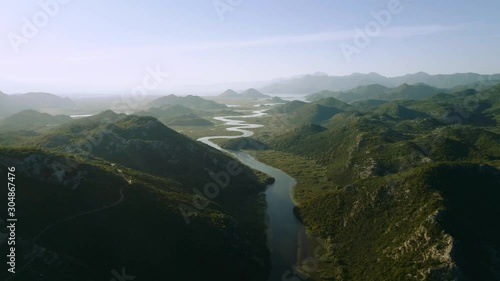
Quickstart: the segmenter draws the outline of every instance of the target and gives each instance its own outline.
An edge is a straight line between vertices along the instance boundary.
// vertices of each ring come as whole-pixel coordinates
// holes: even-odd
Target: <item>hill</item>
[[[32,110],[26,110],[21,112],[14,114],[0,121],[0,130],[21,130],[34,129],[41,128],[49,126],[55,126],[66,123],[70,122],[73,120],[71,117],[64,115],[58,115],[54,116],[46,113],[42,113]]]
[[[263,202],[260,194],[265,188],[253,171],[213,148],[192,140],[170,129],[154,118],[120,114],[107,111],[91,117],[75,120],[34,137],[23,145],[23,149],[0,147],[0,171],[7,173],[6,167],[16,166],[17,183],[26,187],[17,191],[16,202],[25,206],[19,214],[23,219],[18,266],[22,267],[36,252],[40,256],[34,260],[33,270],[26,270],[21,273],[25,281],[38,277],[42,267],[45,277],[51,280],[100,280],[102,276],[109,276],[110,269],[127,267],[127,272],[151,280],[165,276],[158,268],[168,269],[175,280],[264,280],[269,271],[269,255],[266,245],[264,217],[254,215],[261,212]],[[43,232],[47,224],[53,226]]]
[[[473,73],[461,73],[441,75],[432,75],[422,72],[395,77],[386,77],[376,73],[368,73],[366,74],[354,73],[350,75],[342,76],[312,75],[308,75],[281,80],[260,88],[261,91],[271,94],[280,94],[284,93],[295,94],[304,94],[315,93],[326,90],[334,92],[347,91],[362,86],[377,84],[387,87],[396,87],[403,84],[414,84],[423,83],[438,88],[450,88],[478,83],[485,83],[489,82],[494,83],[500,81],[500,74],[484,75]]]
[[[267,111],[267,113],[277,115],[282,115],[283,121],[285,120],[289,124],[297,126],[311,124],[321,124],[337,114],[351,108],[351,106],[334,98],[328,98],[310,103],[299,101],[293,101],[273,108]]]
[[[500,182],[500,133],[497,123],[500,113],[500,87],[496,86],[482,91],[465,91],[435,95],[419,100],[398,100],[367,108],[356,108],[340,112],[318,126],[304,125],[286,132],[266,142],[269,150],[257,153],[258,158],[285,171],[298,180],[294,193],[297,203],[296,214],[315,235],[326,239],[327,251],[318,256],[318,278],[361,280],[367,276],[374,280],[405,280],[409,276],[419,276],[423,280],[497,280],[499,264],[500,228],[493,221],[500,212],[494,198],[498,198]]]
[[[89,160],[78,157],[36,149],[16,149],[0,148],[0,171],[7,174],[7,167],[16,166],[16,184],[23,187],[16,190],[16,203],[25,207],[19,209],[17,215],[24,220],[18,227],[16,258],[16,277],[20,280],[36,280],[43,274],[44,278],[55,281],[72,280],[101,280],[111,278],[110,270],[115,269],[120,272],[123,267],[130,276],[141,276],[149,280],[161,279],[165,272],[158,268],[169,270],[169,276],[178,280],[233,280],[241,278],[250,279],[266,279],[266,263],[265,238],[260,237],[261,241],[256,243],[255,232],[238,216],[229,214],[221,205],[211,202],[202,210],[190,216],[190,220],[187,224],[180,204],[191,205],[200,200],[198,196],[186,190],[191,189],[174,180],[153,176],[99,159]],[[5,250],[6,244],[1,244],[0,249]],[[2,214],[2,221],[7,218]]]
[[[165,96],[157,99],[149,104],[153,107],[160,107],[166,105],[179,105],[187,107],[192,109],[211,110],[215,110],[226,109],[227,107],[226,105],[220,104],[213,101],[204,99],[198,96],[189,95],[184,97],[179,97],[174,95]]]
[[[413,99],[417,100],[424,99],[441,92],[444,92],[445,90],[440,89],[423,84],[414,84],[416,85],[403,84],[394,88],[390,88],[377,84],[371,84],[373,85],[362,86],[343,92],[338,92],[324,91],[306,96],[306,99],[312,101],[317,101],[324,98],[333,97],[345,102],[350,103],[357,101],[370,100],[392,100]]]
[[[168,116],[179,116],[183,115],[192,114],[193,110],[185,106],[175,104],[177,105],[166,105],[159,107],[153,107],[145,111],[142,111],[134,113],[134,115],[143,116],[151,116],[157,118]]]
[[[162,122],[167,125],[172,126],[212,126],[215,124],[214,123],[208,120],[202,118],[194,114],[190,114],[186,115],[182,115],[173,117],[165,117],[158,119]]]
[[[306,102],[295,100],[292,101],[287,103],[283,105],[280,105],[271,109],[266,111],[267,113],[276,114],[288,114],[293,113],[293,112],[307,104]]]
[[[270,96],[263,94],[257,90],[253,88],[250,88],[241,93],[240,95],[242,98],[251,99],[260,99],[271,98]]]
[[[335,98],[331,97],[327,98],[325,98],[311,103],[314,104],[321,105],[323,106],[332,108],[336,108],[344,110],[352,108],[350,105]]]
[[[217,96],[223,98],[228,98],[232,99],[236,98],[240,98],[240,95],[235,91],[231,89],[229,89],[224,92],[221,94]]]
[[[0,118],[11,115],[18,112],[29,109],[36,110],[71,109],[75,107],[74,103],[68,98],[63,98],[52,94],[46,93],[39,93],[31,92],[23,94],[15,95],[0,95],[1,102],[0,105]]]

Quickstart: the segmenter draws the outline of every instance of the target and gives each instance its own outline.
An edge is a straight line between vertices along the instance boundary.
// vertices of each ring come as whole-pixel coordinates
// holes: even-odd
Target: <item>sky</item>
[[[333,75],[375,72],[388,76],[396,76],[423,71],[431,74],[465,72],[475,72],[483,74],[500,73],[500,16],[500,0],[461,1],[399,0],[180,0],[106,0],[26,0],[20,1],[0,0],[0,91],[7,93],[42,91],[57,93],[107,93],[127,90],[141,84],[151,69],[161,70],[162,76],[153,90],[168,91],[198,85],[238,82],[264,81],[321,71]]]

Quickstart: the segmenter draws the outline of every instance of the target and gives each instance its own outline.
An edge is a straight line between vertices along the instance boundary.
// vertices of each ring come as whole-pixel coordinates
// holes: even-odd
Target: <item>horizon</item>
[[[394,76],[388,76],[375,72],[361,73],[355,72],[345,75],[331,75],[327,73],[316,71],[318,72],[299,75],[295,75],[288,77],[281,77],[272,79],[265,81],[232,81],[224,83],[218,83],[202,85],[180,85],[179,88],[148,91],[147,96],[153,97],[158,96],[165,96],[169,95],[184,96],[192,95],[199,96],[207,96],[218,95],[228,90],[233,90],[240,93],[248,89],[258,89],[262,87],[256,87],[250,86],[242,88],[227,86],[231,84],[245,83],[246,84],[261,83],[265,86],[282,81],[294,79],[309,76],[322,76],[343,78],[355,75],[368,75],[372,74],[379,75],[386,78],[397,78],[412,75],[423,74],[431,76],[440,75],[472,74],[484,76],[500,74],[500,73],[483,73],[467,72],[445,73],[430,73],[421,71]],[[46,93],[56,95],[63,97],[77,98],[81,98],[86,96],[91,97],[111,97],[129,94],[130,89],[103,91],[98,91],[94,92],[90,91],[82,92],[54,92],[39,90],[35,90],[23,92],[7,92],[0,89],[0,93],[11,95],[20,95],[30,93]],[[190,90],[189,87],[213,87],[217,87],[217,90],[208,90],[204,91],[196,90]],[[422,84],[429,85],[422,82],[417,82],[409,85]],[[363,84],[362,86],[372,85],[370,84]],[[402,84],[407,84],[406,82]]]
[[[128,91],[140,82],[152,67],[166,74],[155,90],[198,92],[206,85],[256,83],[321,72],[336,76],[375,72],[387,77],[401,76],[422,71],[429,74],[464,73],[500,73],[500,50],[488,47],[500,44],[500,36],[496,35],[500,22],[495,13],[500,7],[498,1],[486,0],[480,6],[473,3],[457,3],[449,0],[436,3],[405,0],[383,0],[341,2],[321,0],[305,5],[300,0],[268,2],[260,0],[228,2],[224,0],[206,1],[192,0],[179,3],[167,3],[157,0],[135,3],[64,0],[31,0],[15,3],[4,1],[5,12],[0,12],[1,19],[0,32],[4,36],[0,43],[0,83],[2,92],[15,93],[38,91],[57,93],[99,93]]]

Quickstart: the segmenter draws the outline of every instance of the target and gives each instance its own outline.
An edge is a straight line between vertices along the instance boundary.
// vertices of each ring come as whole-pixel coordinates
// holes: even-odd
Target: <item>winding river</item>
[[[268,238],[268,245],[271,251],[271,256],[272,266],[271,275],[269,280],[281,280],[292,272],[292,268],[297,264],[297,253],[300,237],[304,236],[304,228],[300,221],[296,218],[293,212],[294,204],[291,197],[291,190],[296,184],[296,180],[280,170],[260,162],[255,159],[243,151],[230,151],[223,149],[219,146],[211,141],[214,139],[231,139],[252,136],[255,132],[248,130],[263,127],[263,125],[255,124],[248,124],[244,121],[239,119],[258,117],[265,115],[264,111],[255,111],[250,115],[215,117],[214,119],[225,122],[225,125],[230,126],[225,130],[242,133],[237,136],[213,136],[200,138],[198,140],[217,149],[231,154],[244,164],[254,169],[262,172],[274,178],[275,182],[267,187],[266,193],[267,211],[269,226],[267,230]]]

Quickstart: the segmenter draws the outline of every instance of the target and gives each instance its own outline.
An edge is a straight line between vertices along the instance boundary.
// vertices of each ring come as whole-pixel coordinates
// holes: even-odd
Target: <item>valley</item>
[[[15,164],[19,177],[18,184],[27,187],[18,191],[20,214],[25,224],[19,226],[20,239],[17,280],[31,280],[40,274],[54,280],[64,280],[77,272],[82,281],[109,275],[110,270],[126,266],[127,273],[159,279],[161,263],[177,269],[172,275],[178,280],[191,280],[202,277],[209,280],[358,280],[369,275],[372,280],[472,280],[472,275],[484,280],[497,277],[499,228],[490,219],[500,214],[496,203],[500,184],[499,88],[427,91],[428,87],[403,85],[395,90],[384,90],[392,98],[384,98],[375,90],[366,90],[354,100],[338,100],[343,96],[323,93],[311,101],[264,98],[222,97],[169,96],[151,98],[150,103],[129,114],[108,110],[78,118],[44,112],[24,110],[0,120],[0,162],[3,169]],[[204,270],[192,271],[193,266]]]

